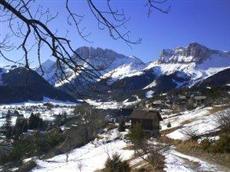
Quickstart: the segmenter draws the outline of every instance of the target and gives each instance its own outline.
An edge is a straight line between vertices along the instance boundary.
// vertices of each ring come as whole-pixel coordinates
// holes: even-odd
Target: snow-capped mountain
[[[185,47],[181,47],[169,50],[163,50],[159,59],[160,60],[153,61],[147,64],[143,69],[136,72],[132,72],[126,77],[120,79],[113,82],[110,87],[111,88],[117,91],[113,93],[118,95],[117,90],[119,89],[121,90],[121,94],[125,92],[131,95],[138,93],[142,95],[150,91],[153,95],[153,93],[166,92],[175,89],[185,87],[191,87],[199,83],[205,82],[207,78],[212,80],[217,77],[211,77],[227,69],[230,69],[230,53],[222,51],[209,49],[204,46],[197,43],[192,43]],[[227,81],[225,76],[226,83],[230,81]],[[215,81],[210,83],[216,83]]]
[[[129,57],[115,52],[111,50],[98,48],[86,47],[81,47],[75,51],[85,60],[85,62],[73,56],[76,62],[87,68],[92,69],[89,64],[93,65],[101,76],[85,86],[84,74],[78,75],[77,76],[66,67],[65,70],[69,80],[58,80],[58,73],[59,71],[55,63],[51,61],[47,61],[42,65],[45,72],[43,76],[50,83],[64,90],[72,91],[67,89],[71,80],[71,85],[79,86],[79,80],[84,86],[80,89],[81,93],[85,92],[85,94],[98,95],[95,90],[108,94],[108,92],[118,95],[120,93],[130,93],[131,96],[134,93],[146,92],[150,90],[154,92],[166,92],[172,89],[184,87],[191,87],[197,83],[199,83],[223,70],[230,68],[230,52],[215,50],[210,49],[197,43],[192,43],[185,47],[180,47],[172,49],[163,50],[158,60],[148,63],[144,63],[139,59],[135,57]],[[36,70],[40,73],[40,69]]]
[[[206,47],[200,44],[196,43],[191,43],[186,47],[180,47],[173,49],[166,49],[162,50],[160,57],[159,62],[164,63],[188,63],[193,62],[200,63],[211,55],[213,54],[217,54],[221,53],[221,51],[213,50],[209,49]]]
[[[55,62],[49,59],[47,60],[43,63],[42,64],[42,71],[41,68],[38,68],[37,71],[42,77],[43,75],[43,78],[47,80],[49,83],[53,85],[53,83],[54,85],[57,79],[56,78],[56,74],[57,70],[55,69],[57,69],[56,64]]]
[[[73,55],[73,59],[77,62],[77,64],[84,66],[85,68],[92,69],[92,67],[88,64],[90,64],[96,69],[98,74],[100,75],[99,77],[104,79],[105,78],[112,78],[115,80],[120,79],[128,75],[133,72],[137,72],[145,67],[145,64],[139,59],[135,57],[130,57],[117,53],[114,51],[107,49],[96,48],[90,47],[81,47],[76,50],[76,51],[84,61],[79,59],[74,56]],[[58,87],[59,87],[66,83],[68,83],[63,80],[58,79],[58,75],[56,75],[60,72],[55,63],[49,60],[47,61],[46,61],[42,64],[42,68],[44,72],[43,77],[50,83]],[[68,82],[73,80],[77,78],[77,80],[79,76],[77,76],[71,71],[67,68],[65,70],[67,74],[68,78]],[[42,74],[41,70],[39,67],[36,71],[40,74]]]
[[[159,60],[149,63],[145,70],[157,67],[159,68],[161,74],[165,75],[169,75],[178,72],[183,73],[184,76],[191,78],[189,84],[191,86],[198,82],[203,80],[225,69],[230,68],[230,53],[222,51],[217,50],[213,50],[206,47],[197,43],[192,43],[185,47],[179,47],[179,48],[163,50],[160,56]]]

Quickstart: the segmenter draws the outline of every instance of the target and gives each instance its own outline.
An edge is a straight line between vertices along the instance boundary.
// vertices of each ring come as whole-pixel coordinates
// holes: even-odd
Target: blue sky
[[[230,50],[230,0],[171,0],[167,5],[171,4],[171,9],[169,14],[164,14],[154,10],[150,17],[147,16],[147,10],[144,0],[112,0],[112,6],[119,8],[123,8],[125,12],[130,19],[126,26],[131,31],[130,38],[134,40],[139,38],[143,38],[141,44],[133,45],[129,47],[121,40],[114,41],[105,30],[102,31],[97,28],[97,24],[91,15],[90,15],[84,0],[78,0],[70,7],[76,8],[79,13],[86,16],[81,24],[82,27],[86,26],[86,32],[90,32],[92,34],[87,38],[94,43],[87,43],[78,36],[74,29],[69,32],[68,36],[71,40],[75,48],[86,45],[87,46],[99,47],[112,49],[123,54],[136,56],[146,62],[156,59],[159,55],[161,50],[165,48],[174,48],[180,46],[185,46],[191,42],[198,42],[214,49],[226,50]],[[65,35],[67,27],[65,24],[63,5],[62,0],[50,0],[46,1],[42,0],[53,12],[58,11],[59,15],[57,19],[51,23],[52,28],[57,29],[59,34]],[[95,0],[96,4],[101,8],[103,8],[105,4],[105,0]],[[43,61],[48,58],[50,58],[50,53],[44,49],[43,56]],[[8,30],[7,26],[1,26],[1,38]],[[21,53],[13,50],[9,55],[16,58]],[[1,59],[0,63],[4,63]]]

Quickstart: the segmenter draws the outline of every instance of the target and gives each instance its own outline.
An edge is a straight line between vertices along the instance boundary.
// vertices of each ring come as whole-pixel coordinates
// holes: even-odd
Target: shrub
[[[19,168],[18,172],[26,172],[30,171],[34,168],[35,168],[37,164],[36,163],[36,162],[32,160],[30,161],[29,161],[25,163]]]
[[[0,142],[0,164],[5,163],[6,162],[6,158],[12,150],[12,146],[11,143],[6,143],[2,142],[1,144]]]
[[[67,120],[67,113],[65,112],[61,114],[60,114],[55,117],[55,122],[54,120],[55,125],[59,126],[64,125]]]
[[[47,134],[47,138],[46,139],[48,144],[52,147],[57,145],[62,141],[64,140],[64,137],[60,131],[56,129],[56,131],[54,128],[54,130],[50,132]]]
[[[221,129],[223,132],[229,132],[230,134],[230,114],[224,112],[217,118],[219,119],[217,119]]]
[[[13,146],[10,152],[5,157],[1,158],[1,163],[4,163],[12,161],[16,161],[20,160],[25,156],[30,156],[33,151],[33,146],[31,141],[31,143],[27,141],[23,140],[24,141],[19,140],[21,141],[16,141],[13,145]]]
[[[169,122],[168,121],[167,127],[170,128],[171,127],[171,123]]]
[[[27,132],[28,126],[27,121],[28,120],[23,117],[19,116],[18,115],[15,126],[14,127],[14,135],[16,139],[24,132]]]
[[[199,137],[196,132],[196,131],[193,130],[188,128],[188,129],[183,130],[182,133],[184,134],[189,138],[194,141],[196,141],[200,138]]]
[[[28,127],[30,129],[44,129],[44,126],[43,119],[41,118],[39,113],[35,114],[32,113],[29,118],[29,122]]]
[[[131,170],[131,169],[127,161],[122,161],[119,154],[113,154],[111,158],[109,157],[106,162],[105,165],[105,169],[102,171],[107,172],[130,172]]]
[[[229,133],[225,133],[220,135],[220,139],[215,142],[212,147],[211,150],[212,151],[216,153],[230,153],[230,135]]]
[[[212,146],[212,142],[207,138],[206,138],[202,140],[200,144],[202,149],[205,151],[209,151],[211,146]]]
[[[10,139],[12,136],[12,126],[11,117],[11,113],[12,112],[8,111],[5,117],[5,122],[3,126],[2,125],[3,133],[6,137],[8,139]]]
[[[13,143],[12,147],[6,156],[0,159],[0,163],[4,163],[14,161],[22,160],[23,158],[32,156],[36,155],[40,155],[47,152],[52,149],[62,141],[64,140],[63,137],[62,133],[58,132],[57,130],[53,130],[48,133],[44,134],[37,132],[33,135],[29,136],[25,136],[20,138]]]
[[[152,149],[149,153],[148,157],[147,155],[147,160],[152,167],[156,170],[159,169],[163,169],[164,165],[164,156],[160,154],[158,150],[154,149]]]
[[[118,131],[121,132],[125,131],[125,121],[123,119],[119,124]]]

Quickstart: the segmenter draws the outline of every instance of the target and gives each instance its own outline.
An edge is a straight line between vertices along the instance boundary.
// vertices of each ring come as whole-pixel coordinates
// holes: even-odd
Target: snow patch
[[[154,91],[150,90],[146,92],[145,95],[146,98],[152,98],[154,93]]]
[[[145,87],[144,86],[143,90],[151,88],[156,86],[157,84],[155,80],[154,81]]]

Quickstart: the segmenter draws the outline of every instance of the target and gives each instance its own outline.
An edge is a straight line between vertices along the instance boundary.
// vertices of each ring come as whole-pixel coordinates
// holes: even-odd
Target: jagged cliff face
[[[215,50],[212,50],[200,44],[196,43],[192,43],[185,47],[181,47],[173,49],[164,49],[161,53],[159,61],[161,63],[192,63],[190,62],[200,63],[205,60],[212,55],[219,55],[223,53],[223,52]]]

